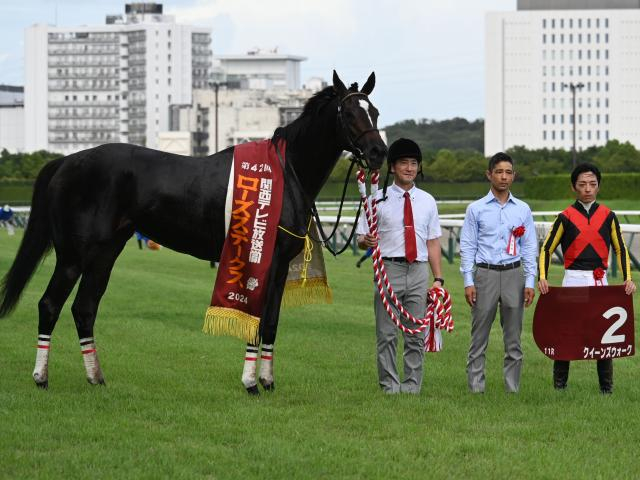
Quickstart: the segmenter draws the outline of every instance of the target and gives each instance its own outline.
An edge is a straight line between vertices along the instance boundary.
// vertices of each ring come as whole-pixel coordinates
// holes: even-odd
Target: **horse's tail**
[[[29,220],[22,240],[15,259],[9,270],[0,283],[0,318],[10,314],[17,304],[24,289],[42,258],[50,249],[52,245],[50,225],[47,215],[46,198],[48,186],[52,178],[62,164],[63,158],[59,158],[48,163],[42,168],[36,180],[34,187]]]

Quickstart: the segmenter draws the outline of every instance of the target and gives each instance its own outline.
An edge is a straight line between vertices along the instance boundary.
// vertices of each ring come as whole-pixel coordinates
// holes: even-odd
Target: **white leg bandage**
[[[98,384],[104,382],[97,355],[96,345],[93,337],[80,339],[80,345],[87,377],[87,380],[92,384]]]
[[[48,368],[50,348],[51,339],[51,335],[38,335],[37,351],[35,367],[33,373],[33,378],[37,384],[46,384],[48,380]]]
[[[274,348],[273,344],[268,344],[262,345],[260,369],[259,379],[262,385],[269,385],[273,384],[274,379],[273,372],[273,352]]]
[[[256,375],[257,362],[258,350],[258,346],[247,345],[245,355],[245,359],[242,376],[242,382],[247,389],[257,386]]]

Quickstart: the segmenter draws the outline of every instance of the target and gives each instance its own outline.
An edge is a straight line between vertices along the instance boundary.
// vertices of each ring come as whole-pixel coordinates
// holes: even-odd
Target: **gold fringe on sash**
[[[282,307],[292,307],[313,304],[333,303],[332,292],[325,278],[314,278],[290,280],[286,282],[282,303]]]
[[[260,318],[248,314],[232,308],[210,306],[206,311],[205,320],[203,327],[203,332],[209,334],[219,336],[227,335],[236,337],[248,343],[257,344],[259,339],[259,328]]]

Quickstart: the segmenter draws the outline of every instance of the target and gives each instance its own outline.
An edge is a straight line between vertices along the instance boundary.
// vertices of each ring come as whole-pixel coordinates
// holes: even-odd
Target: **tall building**
[[[485,154],[489,155],[516,145],[532,148],[573,148],[573,91],[575,91],[576,149],[605,144],[610,139],[630,142],[640,147],[640,0],[518,0],[518,11],[488,13],[486,19],[486,85]]]
[[[126,142],[156,148],[158,133],[169,129],[169,104],[191,104],[192,89],[206,87],[211,66],[210,29],[178,24],[173,17],[162,14],[162,5],[154,3],[133,3],[125,5],[125,15],[108,15],[104,26],[56,27],[38,24],[27,29],[25,39],[25,145],[28,151],[42,149],[68,153],[110,142]]]
[[[194,89],[192,105],[176,104],[171,107],[170,132],[161,132],[161,145],[164,149],[187,155],[204,156],[236,144],[270,137],[278,126],[286,125],[297,118],[302,111],[304,105],[313,93],[327,85],[319,78],[312,79],[310,85],[300,89],[300,63],[307,58],[300,56],[280,54],[275,51],[254,50],[245,54],[216,56],[213,72],[213,89]],[[186,137],[176,132],[190,132]]]
[[[6,150],[12,153],[20,152],[24,150],[24,112],[23,87],[18,86],[0,85],[0,150]]]
[[[295,90],[301,87],[300,75],[300,64],[306,57],[278,53],[276,49],[269,51],[256,49],[240,55],[216,55],[216,59],[219,63],[219,67],[228,83],[244,89],[260,89],[265,90],[282,89]]]

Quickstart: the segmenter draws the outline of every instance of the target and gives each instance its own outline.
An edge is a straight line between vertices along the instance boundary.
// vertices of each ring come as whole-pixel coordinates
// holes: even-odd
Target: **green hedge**
[[[570,174],[561,174],[559,175],[542,175],[535,177],[528,178],[524,184],[524,191],[526,199],[571,199],[576,197],[571,188]],[[605,173],[602,178],[600,191],[598,197],[604,199],[621,199],[640,200],[640,173]]]

